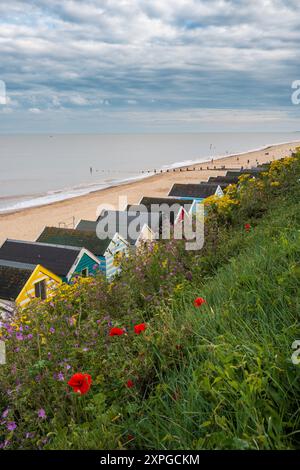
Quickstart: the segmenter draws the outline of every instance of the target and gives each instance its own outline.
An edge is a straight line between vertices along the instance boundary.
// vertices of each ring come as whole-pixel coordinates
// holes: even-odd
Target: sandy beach
[[[138,203],[143,196],[166,196],[174,183],[195,183],[206,180],[211,176],[223,175],[227,172],[219,169],[223,166],[227,168],[248,168],[257,164],[271,161],[291,154],[295,148],[300,146],[300,142],[271,146],[261,150],[217,159],[209,162],[203,162],[179,169],[166,171],[140,180],[105,189],[71,199],[43,206],[25,209],[14,213],[0,215],[0,244],[6,239],[21,239],[34,241],[46,225],[51,226],[59,226],[72,228],[82,218],[93,220],[97,219],[97,211],[100,205],[113,205],[116,209],[123,210],[126,203],[125,198],[119,208],[119,197],[127,198],[128,203]]]

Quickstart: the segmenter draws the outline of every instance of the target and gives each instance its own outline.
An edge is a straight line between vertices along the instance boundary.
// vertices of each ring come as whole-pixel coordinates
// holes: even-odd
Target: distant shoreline
[[[202,157],[206,160],[189,160],[177,162],[168,165],[164,165],[156,170],[156,173],[154,170],[145,171],[138,176],[135,176],[117,180],[113,184],[98,183],[94,183],[81,189],[75,187],[68,190],[60,190],[50,191],[46,194],[41,194],[31,198],[21,200],[18,204],[19,208],[10,208],[3,210],[0,209],[0,221],[2,216],[18,213],[30,209],[48,206],[62,202],[75,199],[109,189],[117,188],[124,185],[133,184],[139,181],[144,180],[153,176],[161,175],[162,173],[167,172],[194,167],[196,165],[207,165],[211,163],[212,159],[215,162],[234,157],[240,157],[255,152],[262,152],[277,146],[286,145],[291,145],[298,142],[297,139],[296,141],[282,142],[271,144],[261,147],[252,149],[242,152],[227,154],[223,154],[216,156],[210,156]],[[21,196],[12,196],[8,197],[2,197],[0,200],[6,200],[21,199]],[[93,185],[97,187],[92,189]]]
[[[7,238],[30,240],[35,240],[46,225],[72,227],[82,218],[96,221],[98,205],[110,205],[121,210],[125,209],[125,202],[122,207],[118,207],[119,197],[126,197],[129,204],[138,203],[143,196],[167,196],[174,183],[195,183],[206,180],[211,176],[226,174],[226,170],[214,170],[214,166],[220,167],[220,162],[227,167],[238,169],[242,166],[247,167],[256,166],[256,162],[263,163],[281,158],[291,154],[300,144],[300,140],[281,144],[267,145],[260,149],[232,155],[213,157],[213,163],[207,158],[203,161],[186,164],[186,163],[176,168],[178,171],[174,171],[174,167],[165,170],[161,173],[146,175],[142,178],[132,181],[114,185],[82,195],[45,205],[32,207],[13,212],[0,214],[0,244]],[[192,171],[179,171],[188,168]],[[193,171],[194,167],[199,169]]]

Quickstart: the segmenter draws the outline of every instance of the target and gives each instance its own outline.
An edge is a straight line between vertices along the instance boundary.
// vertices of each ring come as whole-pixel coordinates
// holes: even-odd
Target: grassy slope
[[[299,162],[290,169],[288,162],[283,162],[274,176],[274,167],[265,181],[251,181],[240,187],[236,195],[241,204],[229,215],[226,209],[226,196],[218,201],[222,205],[221,218],[209,222],[204,250],[199,253],[187,252],[173,243],[158,244],[136,258],[126,261],[121,277],[112,284],[107,284],[100,276],[80,281],[56,295],[55,301],[48,304],[33,302],[27,314],[21,313],[22,339],[18,325],[6,325],[3,330],[7,343],[7,365],[0,368],[0,412],[6,410],[7,416],[0,422],[0,446],[11,449],[45,448],[52,449],[276,449],[299,448],[299,367],[291,363],[292,343],[299,338],[300,298],[300,173]],[[76,370],[91,373],[93,384],[88,395],[76,396],[67,386],[67,381]],[[127,334],[120,337],[109,337],[110,326],[126,327]],[[134,334],[133,325],[145,321],[148,329],[140,335]],[[208,303],[197,310],[193,305],[194,298],[199,296],[205,297]],[[11,432],[7,427],[8,422],[16,422],[17,428]],[[249,234],[243,228],[247,221],[253,226]],[[45,409],[47,419],[39,418],[38,411]],[[126,388],[127,379],[133,379],[134,388]]]
[[[249,236],[247,248],[237,257],[231,259],[228,265],[220,269],[215,278],[195,291],[195,286],[174,303],[165,320],[170,330],[183,332],[178,350],[178,367],[166,373],[164,353],[158,355],[158,372],[159,378],[156,388],[140,406],[139,412],[132,416],[121,428],[131,430],[135,437],[132,446],[136,448],[192,449],[231,448],[271,449],[290,448],[299,446],[299,368],[291,363],[292,342],[299,337],[300,287],[300,207],[298,203],[286,202],[281,204],[264,218]],[[198,292],[207,299],[207,305],[196,311],[191,302]]]

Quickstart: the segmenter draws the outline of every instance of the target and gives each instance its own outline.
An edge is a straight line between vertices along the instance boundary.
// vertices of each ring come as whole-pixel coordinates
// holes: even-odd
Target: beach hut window
[[[35,285],[35,297],[39,298],[43,300],[44,300],[47,298],[46,289],[46,283],[44,279],[43,281],[37,282]]]
[[[88,277],[88,268],[86,268],[82,270],[81,275],[83,277]]]

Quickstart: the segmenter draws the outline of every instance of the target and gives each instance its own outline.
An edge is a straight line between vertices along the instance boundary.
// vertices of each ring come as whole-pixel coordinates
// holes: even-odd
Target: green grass
[[[280,205],[261,221],[254,231],[249,235],[248,246],[239,256],[230,260],[227,266],[220,269],[213,280],[204,285],[194,286],[169,308],[168,327],[175,332],[182,331],[181,338],[176,333],[176,341],[181,343],[177,364],[171,371],[165,372],[164,363],[166,359],[163,354],[159,355],[157,382],[146,401],[141,402],[139,412],[122,424],[136,436],[132,446],[137,448],[184,449],[283,449],[299,447],[299,407],[300,403],[299,368],[291,363],[292,342],[299,337],[300,297],[300,204],[291,202]],[[192,300],[198,293],[207,299],[207,305],[197,310],[192,306]]]

